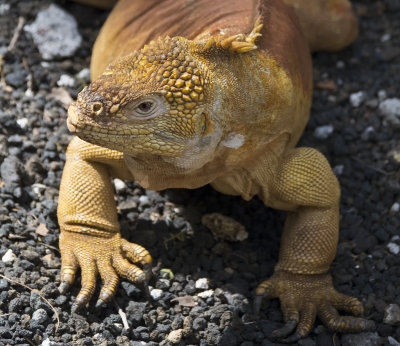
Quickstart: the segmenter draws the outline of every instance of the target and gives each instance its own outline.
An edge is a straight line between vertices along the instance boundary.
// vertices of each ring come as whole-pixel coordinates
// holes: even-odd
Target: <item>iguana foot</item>
[[[66,292],[75,280],[76,274],[79,267],[81,268],[81,283],[82,287],[76,299],[72,311],[76,311],[87,304],[95,291],[97,274],[99,274],[103,282],[98,301],[95,307],[101,307],[113,297],[119,282],[119,275],[135,283],[144,283],[149,279],[151,272],[151,265],[152,259],[148,251],[139,245],[127,241],[121,238],[119,232],[108,238],[104,238],[96,236],[78,233],[62,231],[60,238],[60,248],[62,257],[61,282],[59,289],[62,293]],[[142,269],[129,262],[137,263],[141,265]]]
[[[261,283],[256,290],[255,307],[256,314],[259,311],[263,297],[272,298],[279,298],[284,319],[286,323],[283,327],[272,332],[271,339],[282,342],[289,343],[293,343],[309,334],[317,315],[330,330],[337,332],[346,332],[350,333],[371,330],[375,330],[375,322],[358,317],[346,316],[340,316],[336,310],[341,310],[359,316],[363,314],[363,307],[361,303],[358,299],[342,294],[336,291],[333,286],[331,276],[328,274],[307,275],[303,274],[293,274],[281,271],[277,271],[270,279]]]

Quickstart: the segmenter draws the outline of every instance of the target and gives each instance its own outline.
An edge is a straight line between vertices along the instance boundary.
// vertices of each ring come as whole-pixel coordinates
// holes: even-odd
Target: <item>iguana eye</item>
[[[147,101],[140,103],[137,107],[137,111],[142,114],[146,115],[146,114],[150,113],[154,106],[154,104],[153,103],[149,101]]]
[[[147,119],[152,118],[164,112],[165,112],[165,107],[164,103],[158,95],[150,95],[146,97],[139,100],[134,104],[130,108],[133,112],[132,116],[139,119]]]

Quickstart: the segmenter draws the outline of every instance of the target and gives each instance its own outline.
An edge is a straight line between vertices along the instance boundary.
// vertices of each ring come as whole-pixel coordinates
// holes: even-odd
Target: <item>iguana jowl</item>
[[[61,277],[63,290],[71,285],[80,266],[82,274],[82,288],[76,300],[77,307],[86,304],[92,296],[98,273],[103,281],[99,302],[108,301],[113,295],[120,276],[137,283],[146,279],[145,271],[129,262],[138,263],[147,271],[152,259],[146,249],[121,239],[110,177],[135,180],[145,188],[157,190],[175,187],[194,188],[209,184],[222,193],[242,196],[246,201],[257,195],[269,206],[289,211],[282,235],[280,256],[273,276],[259,285],[255,304],[259,307],[262,296],[279,297],[286,325],[273,334],[278,338],[293,341],[308,334],[317,315],[332,331],[353,332],[372,328],[372,323],[361,318],[339,316],[336,309],[344,310],[356,315],[362,314],[364,308],[358,300],[335,291],[328,270],[334,258],[338,239],[339,207],[340,191],[337,180],[323,155],[312,148],[294,148],[308,120],[312,90],[312,74],[309,48],[293,10],[278,0],[260,1],[135,1],[121,0],[116,6],[103,28],[95,45],[91,67],[93,82],[81,92],[69,109],[68,128],[77,135],[69,146],[61,185],[58,214],[61,231],[62,272]],[[326,48],[334,37],[313,32],[312,9],[329,17],[325,27],[340,25],[340,19],[345,23],[339,30],[340,43],[331,45],[334,50],[354,40],[357,29],[347,0],[309,1],[310,12],[299,5],[301,1],[287,1],[296,9],[303,29],[313,49]]]

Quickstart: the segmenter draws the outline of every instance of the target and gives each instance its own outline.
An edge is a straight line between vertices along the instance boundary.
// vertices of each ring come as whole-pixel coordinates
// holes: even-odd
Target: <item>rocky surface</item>
[[[59,185],[65,156],[65,149],[71,137],[66,126],[66,104],[87,84],[91,45],[108,13],[63,1],[39,0],[26,1],[6,0],[0,3],[0,202],[0,273],[13,281],[0,278],[0,345],[225,345],[274,345],[268,338],[272,330],[283,324],[277,300],[264,305],[259,319],[253,320],[251,313],[251,303],[255,286],[271,274],[277,257],[284,214],[265,208],[258,199],[247,202],[217,193],[208,187],[192,191],[170,190],[159,193],[145,190],[131,182],[115,181],[123,236],[146,247],[155,259],[154,277],[150,283],[150,299],[146,299],[141,289],[127,282],[122,282],[113,303],[98,312],[92,305],[78,314],[71,313],[71,305],[79,289],[79,283],[65,296],[58,292],[60,261],[56,212]],[[342,185],[341,226],[339,246],[332,270],[335,285],[341,292],[359,297],[365,305],[365,316],[377,322],[377,332],[342,335],[332,334],[317,321],[310,336],[298,345],[398,345],[400,341],[400,139],[398,106],[400,95],[400,3],[395,0],[362,0],[354,2],[360,21],[360,37],[351,47],[340,53],[319,53],[314,56],[315,97],[310,122],[301,144],[317,148],[327,156]],[[51,4],[59,5],[77,20],[82,42],[72,58],[42,57],[31,36],[23,27],[33,23],[39,12]],[[242,242],[216,240],[208,229],[201,224],[202,215],[215,212],[231,217],[245,226],[250,235]],[[56,311],[61,321],[57,326]],[[53,308],[39,296],[44,296]]]

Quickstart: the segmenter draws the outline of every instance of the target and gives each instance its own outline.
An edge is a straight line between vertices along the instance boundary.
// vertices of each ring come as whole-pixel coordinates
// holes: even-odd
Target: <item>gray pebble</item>
[[[304,338],[306,339],[302,339],[298,341],[298,345],[301,346],[316,346],[316,342],[313,340],[309,338]]]
[[[318,138],[319,139],[326,139],[332,134],[334,129],[332,125],[323,125],[325,126],[320,126],[314,129],[314,137]]]
[[[146,307],[146,303],[137,302],[133,301],[130,301],[127,308],[126,307],[126,312],[128,316],[128,318],[135,326],[139,325],[143,318],[143,315]]]
[[[0,291],[2,291],[8,288],[9,284],[7,280],[5,279],[0,279]]]
[[[365,333],[353,334],[346,334],[342,335],[341,339],[342,343],[343,346],[361,346],[359,345],[368,346],[378,346],[382,345],[382,343],[381,339],[377,333],[367,332],[363,332]]]
[[[400,325],[400,306],[396,304],[390,304],[385,308],[384,313],[384,315],[383,322],[390,325]]]
[[[13,188],[14,189],[20,182],[20,175],[23,168],[21,161],[15,156],[10,156],[6,158],[5,158],[3,162],[0,167],[0,172],[2,179],[7,187]]]
[[[379,109],[381,113],[387,121],[394,125],[400,125],[400,99],[398,98],[390,98],[392,99],[387,99],[380,103],[379,108]]]
[[[207,321],[203,318],[202,317],[198,317],[193,320],[193,325],[192,323],[193,330],[197,331],[204,330],[207,325]]]
[[[34,22],[30,25],[26,25],[24,29],[32,34],[33,39],[44,59],[49,60],[61,57],[68,57],[72,56],[81,44],[82,39],[78,31],[77,23],[74,17],[58,6],[51,4],[48,8],[39,12]]]
[[[1,326],[0,327],[0,335],[3,340],[6,339],[11,339],[13,335],[12,334],[9,328]]]
[[[357,92],[350,94],[350,104],[353,105],[351,106],[356,108],[358,107],[365,101],[366,97],[366,93],[364,91],[361,91]]]
[[[31,321],[35,321],[39,323],[45,323],[48,317],[46,310],[42,309],[37,309],[39,310],[34,311]]]
[[[20,68],[13,72],[9,73],[5,76],[6,83],[16,88],[23,87],[26,82],[26,81],[28,74],[21,66],[18,67]]]
[[[42,309],[48,308],[48,305],[47,305],[36,291],[31,291],[30,298],[30,306],[33,310],[38,311]]]
[[[171,326],[170,325],[158,323],[156,327],[157,330],[161,333],[165,333],[165,334],[169,332],[171,330]]]

